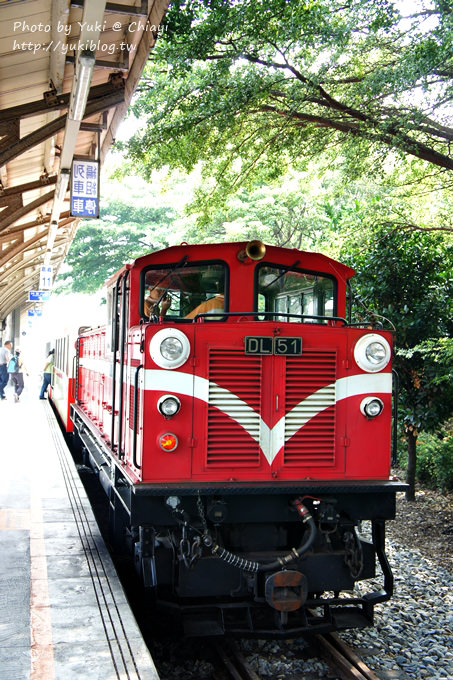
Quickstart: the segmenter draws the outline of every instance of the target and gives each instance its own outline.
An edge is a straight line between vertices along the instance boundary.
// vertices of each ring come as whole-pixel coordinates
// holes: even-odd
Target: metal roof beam
[[[18,118],[20,119],[68,107],[70,97],[70,93],[58,94],[55,92],[51,91],[44,94],[43,99],[9,108],[0,111],[0,122],[13,120]],[[90,88],[88,100],[89,103],[104,97],[117,89],[122,89],[118,84],[121,80],[117,78],[114,83],[110,82],[94,86]]]
[[[0,221],[0,232],[7,228],[16,221],[52,199],[54,196],[55,191],[53,190],[26,205],[20,208],[15,211],[6,219]]]
[[[15,274],[22,269],[26,269],[27,267],[34,266],[37,255],[43,250],[44,246],[38,246],[33,253],[29,254],[10,266],[4,273],[0,275],[0,287],[7,286],[11,276]]]
[[[114,70],[129,71],[129,64],[123,53],[123,57],[122,61],[112,61],[96,59],[94,64],[95,68],[101,68],[105,69]],[[66,63],[75,64],[75,57],[71,55],[66,55]]]
[[[1,253],[2,257],[0,259],[0,267],[2,267],[16,257],[31,249],[38,242],[48,235],[49,228],[47,227],[26,241],[22,241],[14,245]],[[75,217],[66,217],[58,222],[58,229],[62,228],[75,221]],[[8,279],[12,270],[11,266],[0,273],[0,286],[4,279]],[[63,236],[61,237],[62,243],[58,245],[64,245],[67,239]],[[19,263],[21,267],[25,262],[25,260]],[[36,259],[34,254],[31,259]]]
[[[25,137],[0,154],[0,165],[3,165],[20,155],[29,149],[55,134],[65,127],[67,116],[65,114],[36,130]],[[123,90],[117,90],[101,99],[97,99],[93,102],[88,103],[85,110],[85,116],[93,115],[113,106],[116,106],[124,101],[124,94]]]
[[[132,16],[147,16],[147,0],[142,0],[140,7],[131,6],[118,3],[106,2],[105,9],[106,12],[120,14],[124,14]],[[71,0],[71,7],[80,8],[84,8],[86,3],[82,0]]]
[[[39,242],[42,238],[46,237],[48,232],[48,228],[43,229],[43,230],[26,241],[16,245],[8,254],[4,254],[7,252],[3,250],[0,259],[0,267],[3,267],[9,261],[18,254],[29,248],[37,242]]]
[[[22,195],[14,195],[9,197],[0,197],[0,219],[4,221],[17,210],[23,207]]]
[[[5,188],[0,190],[0,199],[4,197],[23,193],[50,185],[55,184],[57,180],[57,175],[53,175],[49,176],[45,175],[47,176],[43,176],[38,180],[24,184]]]
[[[51,218],[50,214],[37,218],[33,221],[5,229],[4,231],[0,233],[0,244],[5,241],[8,241],[13,234],[20,233],[31,228],[36,228],[43,225],[49,223]],[[70,213],[66,211],[61,213],[60,217],[63,218],[69,217]]]
[[[21,279],[11,286],[7,287],[6,294],[0,296],[0,318],[5,319],[16,307],[19,301],[23,300],[23,294],[32,288],[35,282],[37,283],[38,279],[38,275],[36,271],[35,272]]]

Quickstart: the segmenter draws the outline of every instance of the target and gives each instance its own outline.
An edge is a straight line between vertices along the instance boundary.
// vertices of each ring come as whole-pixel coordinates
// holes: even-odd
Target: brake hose
[[[207,533],[204,534],[203,539],[206,547],[210,548],[211,552],[221,559],[229,564],[245,571],[254,573],[261,572],[265,572],[280,568],[284,568],[291,562],[301,557],[312,545],[314,541],[316,533],[316,525],[308,509],[302,503],[301,499],[294,499],[293,504],[301,518],[303,523],[308,523],[309,535],[303,544],[297,549],[293,548],[289,554],[282,558],[278,558],[271,563],[263,564],[242,558],[230,552],[224,548],[214,543],[212,537]]]

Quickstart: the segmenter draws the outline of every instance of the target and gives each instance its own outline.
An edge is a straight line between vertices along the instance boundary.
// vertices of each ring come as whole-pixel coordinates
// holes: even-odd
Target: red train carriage
[[[55,340],[54,366],[50,391],[51,399],[57,412],[61,422],[66,432],[73,433],[73,424],[70,418],[70,406],[74,399],[74,385],[73,372],[74,350],[74,342],[68,334]]]
[[[77,343],[75,400],[70,415],[90,461],[110,499],[110,528],[113,541],[128,544],[144,583],[160,606],[180,621],[187,634],[293,635],[311,631],[324,631],[371,624],[374,604],[391,597],[393,580],[385,554],[385,521],[395,516],[395,493],[403,487],[389,480],[392,411],[391,333],[346,323],[346,289],[353,270],[322,255],[269,246],[257,242],[174,247],[141,258],[123,268],[108,284],[109,325],[81,333]],[[362,595],[352,592],[356,581],[374,578],[376,560],[382,571],[382,589]],[[371,520],[371,541],[358,534],[361,521]]]

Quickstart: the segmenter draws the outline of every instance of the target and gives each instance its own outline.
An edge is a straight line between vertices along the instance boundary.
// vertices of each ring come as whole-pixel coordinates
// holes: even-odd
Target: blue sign
[[[42,310],[36,309],[29,309],[28,312],[28,317],[42,317]]]
[[[71,216],[78,217],[90,217],[95,218],[99,217],[99,162],[95,161],[74,160],[72,165],[71,180]]]
[[[33,302],[41,302],[46,301],[50,299],[50,293],[47,291],[29,291],[28,296],[28,301]]]

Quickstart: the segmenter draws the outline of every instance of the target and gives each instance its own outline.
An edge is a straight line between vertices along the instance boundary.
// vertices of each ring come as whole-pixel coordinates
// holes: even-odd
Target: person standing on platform
[[[53,370],[54,362],[54,349],[50,350],[44,366],[43,373],[43,381],[40,393],[40,399],[46,399],[45,394],[49,385],[51,382]]]
[[[15,402],[18,402],[21,394],[24,388],[24,377],[23,372],[26,369],[20,357],[20,350],[16,349],[14,354],[9,361],[7,370],[12,382],[14,386],[14,396]],[[28,371],[27,374],[28,377]]]
[[[6,399],[4,389],[8,382],[9,378],[8,370],[7,369],[9,361],[11,357],[11,351],[12,345],[11,341],[6,341],[3,347],[0,347],[0,399],[2,400]]]

